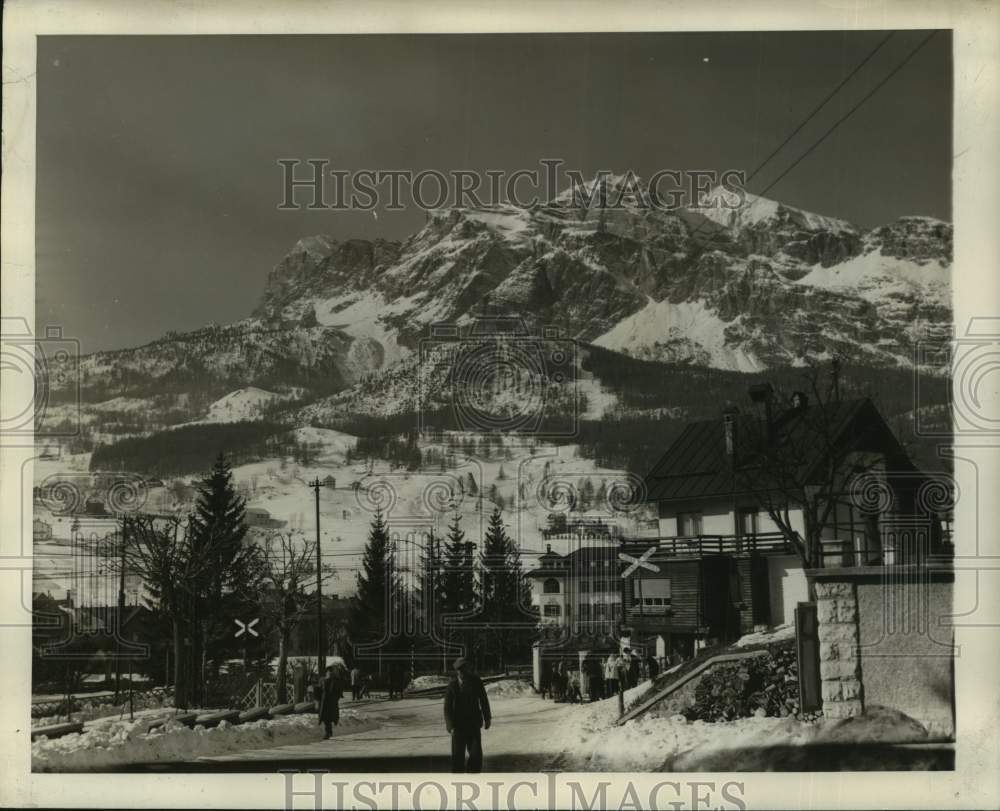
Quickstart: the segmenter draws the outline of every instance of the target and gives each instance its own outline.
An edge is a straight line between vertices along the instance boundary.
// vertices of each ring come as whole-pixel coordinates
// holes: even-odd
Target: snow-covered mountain
[[[844,221],[748,194],[739,206],[719,188],[696,209],[667,211],[646,207],[627,193],[621,207],[576,207],[565,193],[550,203],[531,207],[451,208],[430,213],[424,226],[403,242],[304,238],[269,272],[256,312],[236,324],[167,337],[141,348],[93,354],[81,360],[83,398],[92,402],[197,389],[204,418],[209,404],[233,389],[255,386],[283,396],[294,390],[363,408],[386,397],[388,391],[416,386],[418,348],[433,324],[450,323],[467,330],[485,314],[518,316],[530,332],[552,327],[563,337],[644,358],[747,372],[800,364],[839,355],[854,363],[877,367],[909,365],[917,340],[944,338],[951,333],[951,225],[926,217],[909,217],[866,231]],[[614,179],[607,181],[607,200],[617,199]]]
[[[365,341],[365,352],[385,365],[413,351],[432,323],[468,324],[482,308],[519,315],[531,324],[558,328],[565,336],[642,357],[699,363],[720,368],[754,370],[828,357],[835,353],[872,365],[910,364],[915,340],[945,336],[950,328],[951,225],[914,216],[865,232],[846,222],[748,194],[739,208],[721,206],[721,190],[706,198],[701,209],[671,213],[626,203],[621,209],[574,208],[564,199],[532,208],[449,209],[432,213],[423,229],[402,244],[347,242],[318,238],[302,241],[273,271],[258,315],[292,321],[311,318]]]

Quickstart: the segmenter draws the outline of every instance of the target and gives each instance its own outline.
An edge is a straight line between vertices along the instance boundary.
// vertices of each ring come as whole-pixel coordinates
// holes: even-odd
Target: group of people
[[[642,679],[656,679],[660,671],[659,662],[651,654],[644,658],[628,647],[618,654],[611,653],[603,662],[594,654],[587,654],[579,668],[573,668],[566,658],[553,663],[543,661],[541,675],[540,690],[542,698],[550,697],[557,702],[583,702],[585,694],[590,701],[613,697],[619,691],[635,687]]]

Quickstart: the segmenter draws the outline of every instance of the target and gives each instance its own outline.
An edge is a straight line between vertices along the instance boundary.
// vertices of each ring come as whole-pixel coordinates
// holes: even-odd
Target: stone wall
[[[883,567],[879,566],[817,569],[806,572],[814,584],[817,611],[821,688],[824,716],[841,719],[886,709],[903,714],[922,725],[929,739],[954,739],[954,639],[948,618],[952,615],[954,572],[948,564],[934,565]]]
[[[843,719],[859,715],[865,711],[860,668],[857,594],[854,584],[849,582],[818,582],[816,586],[818,633],[820,644],[820,673],[824,715],[829,718]]]

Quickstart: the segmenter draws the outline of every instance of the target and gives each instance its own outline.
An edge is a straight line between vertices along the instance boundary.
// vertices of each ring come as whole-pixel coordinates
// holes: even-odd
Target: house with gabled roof
[[[732,640],[762,625],[792,624],[796,605],[810,598],[805,569],[826,566],[887,565],[910,562],[942,548],[943,540],[935,516],[919,515],[914,494],[926,482],[869,398],[811,404],[804,393],[795,393],[791,407],[778,412],[770,385],[752,388],[750,397],[761,407],[745,414],[731,408],[720,418],[692,422],[685,428],[645,478],[646,500],[657,507],[656,531],[646,536],[627,539],[621,549],[630,558],[643,561],[624,582],[623,619],[626,633],[648,647],[654,638],[659,648],[687,655],[708,642]],[[929,519],[914,525],[913,516]]]

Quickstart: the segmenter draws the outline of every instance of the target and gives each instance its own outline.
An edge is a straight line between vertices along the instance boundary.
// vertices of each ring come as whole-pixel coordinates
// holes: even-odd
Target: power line
[[[905,66],[935,35],[938,31],[934,30],[926,37],[892,70],[867,94],[844,115],[839,119],[810,147],[759,194],[763,195],[772,188],[810,154],[843,123],[849,119],[859,108],[873,96]]]
[[[933,31],[917,45],[917,46],[847,113],[839,119],[816,141],[772,182],[757,194],[762,196],[779,182],[824,141],[831,134],[890,80],[916,55],[937,32]],[[895,33],[890,31],[865,57],[823,100],[769,156],[748,175],[747,182],[756,175],[780,150],[786,146],[819,111],[875,56]],[[706,217],[701,224],[690,233],[692,237],[701,231],[711,221]],[[718,230],[722,230],[722,226],[718,226]]]
[[[833,97],[838,92],[876,55],[892,36],[896,32],[890,31],[874,48],[806,117],[750,174],[745,182],[749,182],[754,177],[808,124]]]

